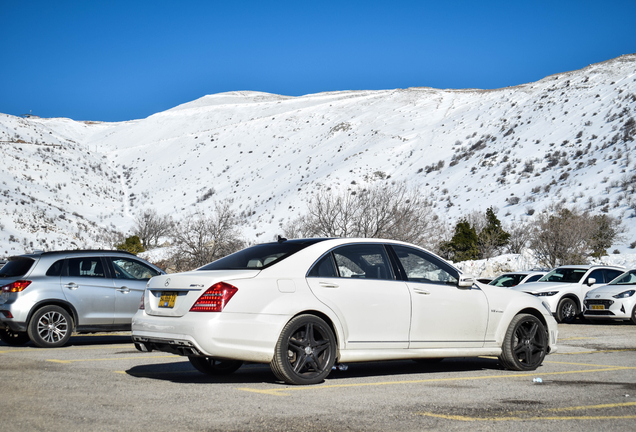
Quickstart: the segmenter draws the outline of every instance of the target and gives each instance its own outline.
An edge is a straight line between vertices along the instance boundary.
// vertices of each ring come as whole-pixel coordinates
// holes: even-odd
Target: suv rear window
[[[17,258],[11,258],[0,270],[0,277],[17,277],[25,275],[29,270],[35,261],[33,259],[25,257],[21,257]]]
[[[306,240],[293,240],[276,243],[270,243],[257,245],[247,248],[208,264],[196,270],[220,270],[249,269],[258,270],[269,267],[278,262],[311,245],[325,239],[310,239]]]

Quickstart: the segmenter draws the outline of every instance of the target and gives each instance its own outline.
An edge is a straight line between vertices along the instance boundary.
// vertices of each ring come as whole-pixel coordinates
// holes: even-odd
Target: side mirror
[[[468,274],[463,274],[465,275],[460,275],[458,282],[458,288],[471,288],[474,284],[475,283],[475,279],[472,275]]]
[[[594,285],[596,283],[596,279],[594,278],[588,278],[587,283],[588,286]]]

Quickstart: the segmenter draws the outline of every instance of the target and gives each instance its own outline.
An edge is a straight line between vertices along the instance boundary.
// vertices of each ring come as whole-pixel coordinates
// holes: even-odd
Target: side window
[[[339,247],[332,252],[339,275],[344,278],[354,278],[369,279],[390,280],[394,279],[386,252],[383,245],[375,244],[358,244]]]
[[[622,272],[615,270],[607,269],[606,272],[606,282],[609,282],[616,278],[622,274],[624,274]]]
[[[46,276],[61,276],[64,263],[64,259],[56,261],[48,270],[47,269]]]
[[[586,284],[590,278],[592,278],[596,279],[596,284],[602,283],[606,283],[605,282],[602,269],[597,269],[590,273],[590,274],[586,280]]]
[[[89,277],[104,278],[105,276],[104,269],[101,258],[97,257],[83,257],[81,258],[70,258],[67,260],[68,264],[67,269],[67,275],[73,277]]]
[[[159,272],[143,263],[130,258],[122,258],[114,257],[109,259],[111,260],[114,272],[114,278],[117,279],[140,280],[147,280],[160,274]]]
[[[424,252],[409,247],[392,245],[393,250],[395,251],[406,274],[408,281],[425,283],[457,285],[459,276],[458,272],[449,265],[437,258]]]
[[[526,283],[538,281],[542,276],[543,275],[539,274],[531,277],[526,281]]]
[[[318,262],[314,264],[308,275],[310,277],[338,277],[338,276],[333,260],[332,254],[328,252],[328,254],[321,258]]]

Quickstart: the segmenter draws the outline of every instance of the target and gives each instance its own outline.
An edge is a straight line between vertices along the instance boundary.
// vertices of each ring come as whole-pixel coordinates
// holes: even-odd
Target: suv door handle
[[[70,290],[74,290],[80,287],[75,283],[71,282],[69,283],[64,285],[64,287],[70,289]]]
[[[127,286],[123,286],[119,288],[116,288],[117,291],[124,293],[128,293],[130,292],[130,288],[126,287]]]

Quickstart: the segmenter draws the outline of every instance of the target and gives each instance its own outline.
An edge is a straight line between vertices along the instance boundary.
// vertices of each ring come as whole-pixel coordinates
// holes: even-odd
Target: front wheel
[[[319,317],[312,315],[300,315],[289,321],[282,331],[276,346],[274,356],[270,366],[276,377],[289,384],[299,385],[320,383],[330,373],[336,359],[336,339],[329,325]]]
[[[560,300],[558,304],[557,309],[556,320],[560,323],[569,323],[573,322],[576,318],[579,312],[578,307],[574,300],[569,298],[565,298]]]
[[[190,363],[200,372],[210,375],[228,375],[233,373],[242,366],[243,362],[238,360],[223,360],[210,357],[202,357],[188,356]]]
[[[631,322],[634,324],[636,324],[636,305],[635,305],[632,311],[631,318]]]
[[[41,308],[35,312],[28,326],[28,335],[32,342],[37,346],[43,348],[49,348],[60,347],[66,344],[69,340],[72,334],[73,328],[72,318],[66,310],[58,306],[50,305]]]
[[[13,346],[21,346],[27,343],[30,339],[27,332],[16,332],[9,329],[0,329],[0,339],[7,344]]]
[[[544,326],[540,320],[534,316],[529,314],[519,314],[513,318],[506,332],[502,348],[502,353],[499,359],[502,364],[506,369],[518,371],[529,371],[534,370],[542,364],[547,352],[548,340],[548,336]]]

